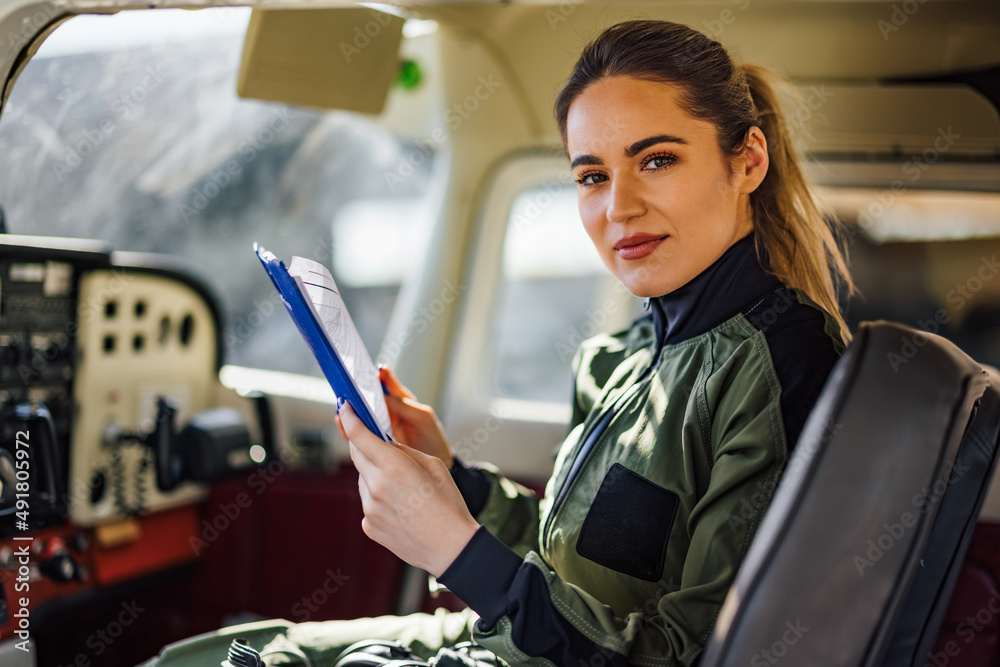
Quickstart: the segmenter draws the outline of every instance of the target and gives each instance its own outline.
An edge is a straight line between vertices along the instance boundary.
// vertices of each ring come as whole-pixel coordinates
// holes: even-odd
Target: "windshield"
[[[236,97],[236,83],[249,9],[214,9],[195,12],[175,10],[73,18],[55,31],[17,80],[0,126],[0,199],[10,233],[101,239],[117,250],[163,252],[177,257],[218,296],[223,314],[224,359],[231,364],[320,375],[318,366],[281,309],[275,292],[251,250],[255,240],[289,264],[292,255],[303,255],[329,265],[372,357],[378,351],[399,287],[417,264],[431,218],[428,195],[436,160],[432,150],[422,147],[425,157],[406,179],[385,179],[414,147],[362,115],[345,112],[323,112]],[[369,235],[380,234],[377,248]]]

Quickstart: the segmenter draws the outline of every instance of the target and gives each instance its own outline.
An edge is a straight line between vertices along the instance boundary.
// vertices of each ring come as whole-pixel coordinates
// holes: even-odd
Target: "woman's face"
[[[567,147],[578,189],[578,203],[584,226],[609,270],[637,297],[656,296],[671,292],[698,275],[752,229],[748,194],[758,186],[768,166],[763,135],[758,128],[751,128],[745,157],[736,161],[733,174],[717,143],[714,125],[690,116],[680,106],[677,86],[620,76],[602,79],[590,85],[571,103],[566,124]]]

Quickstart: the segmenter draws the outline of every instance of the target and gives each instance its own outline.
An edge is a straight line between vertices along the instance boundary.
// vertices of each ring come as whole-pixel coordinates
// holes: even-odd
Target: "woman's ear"
[[[766,139],[761,129],[755,125],[748,129],[746,144],[744,148],[737,173],[741,180],[739,191],[743,194],[748,194],[756,190],[766,175],[769,164],[769,159]]]

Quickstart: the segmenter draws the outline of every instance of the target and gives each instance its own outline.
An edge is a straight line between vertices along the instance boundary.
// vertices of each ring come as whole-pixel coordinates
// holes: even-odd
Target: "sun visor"
[[[373,9],[352,7],[318,10],[254,10],[247,31],[236,89],[239,96],[323,109],[341,109],[373,114],[380,113],[399,70],[398,53],[405,19]]]

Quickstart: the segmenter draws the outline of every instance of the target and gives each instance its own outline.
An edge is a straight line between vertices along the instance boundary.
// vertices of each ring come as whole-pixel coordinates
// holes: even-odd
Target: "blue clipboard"
[[[285,306],[320,366],[335,394],[347,400],[369,430],[387,442],[391,441],[391,437],[382,431],[372,413],[370,408],[343,363],[336,349],[327,335],[321,323],[316,317],[313,309],[293,277],[289,274],[285,265],[270,252],[254,243],[254,250],[280,295]]]

